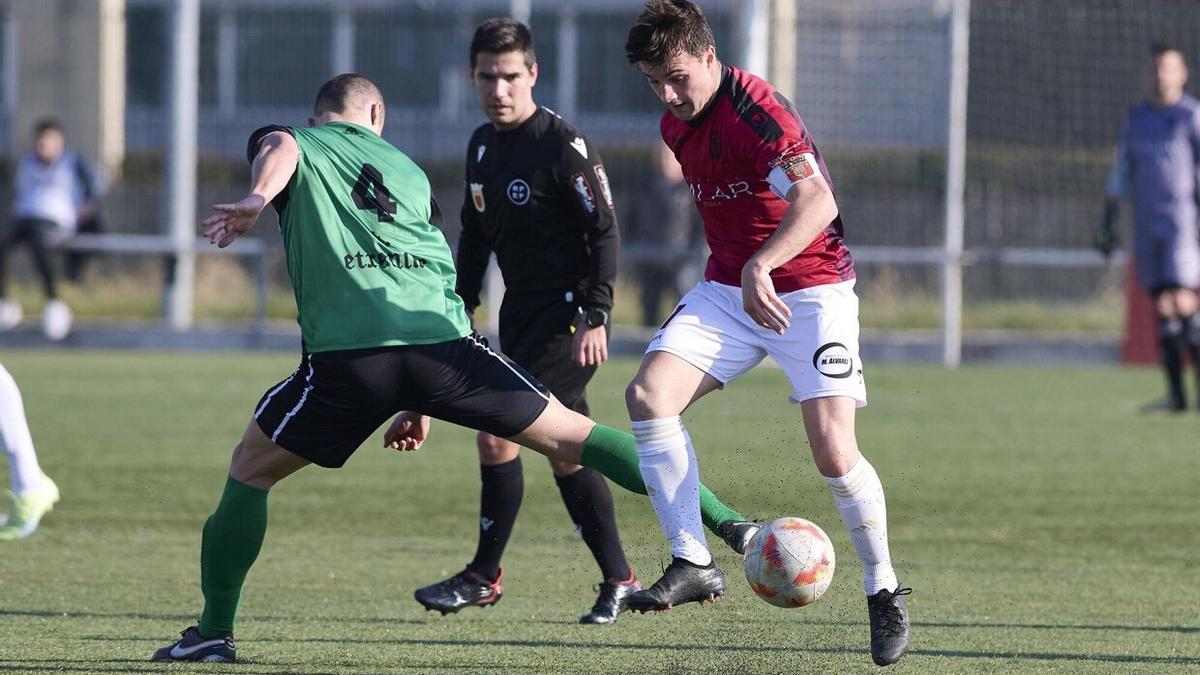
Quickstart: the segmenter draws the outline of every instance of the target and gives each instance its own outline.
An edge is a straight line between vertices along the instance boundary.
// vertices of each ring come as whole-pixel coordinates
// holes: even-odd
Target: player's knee
[[[231,460],[229,474],[237,481],[255,488],[269,490],[277,482],[263,472],[264,466],[259,459],[259,453],[244,439],[234,448]]]
[[[230,466],[230,476],[242,483],[259,489],[268,490],[275,484],[309,462],[288,452],[271,441],[258,427],[253,420],[248,426],[241,440],[234,449]]]
[[[477,435],[477,449],[481,463],[487,465],[505,463],[514,459],[518,456],[520,447],[504,439],[480,431]]]
[[[572,475],[585,468],[578,464],[563,461],[547,457],[549,463],[552,471],[553,475],[559,478],[564,478]]]
[[[627,409],[632,419],[638,420],[655,419],[662,416],[668,416],[672,413],[663,413],[661,397],[645,382],[640,378],[636,378],[626,387],[625,396]]]
[[[1153,301],[1155,312],[1160,321],[1164,320],[1177,318],[1180,313],[1179,307],[1177,306],[1176,295],[1172,289],[1164,289],[1155,294]]]
[[[1196,293],[1190,289],[1184,289],[1176,296],[1176,305],[1179,315],[1185,317],[1189,317],[1196,314],[1200,304],[1200,299],[1198,299]]]

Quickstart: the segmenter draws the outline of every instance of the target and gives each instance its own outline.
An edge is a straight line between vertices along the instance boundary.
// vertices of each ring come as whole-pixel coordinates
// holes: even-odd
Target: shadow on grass
[[[1099,624],[1095,625],[1079,624],[1022,623],[950,622],[913,622],[914,627],[957,628],[1009,628],[1032,629],[1077,630],[1112,631],[1125,632],[1155,632],[1189,634],[1200,634],[1200,626],[1147,626],[1112,624]]]
[[[1094,631],[1170,633],[1186,634],[1200,634],[1200,626],[1161,626],[1118,624],[1071,624],[992,622],[913,622],[914,628],[1019,629],[1083,630]],[[198,614],[94,612],[0,609],[0,616],[16,616],[58,618],[159,620],[166,621],[195,622]],[[423,625],[440,620],[453,621],[450,619],[436,616],[421,620],[380,617],[366,617],[310,616],[302,618],[305,623],[328,622],[332,624],[400,624]],[[803,622],[815,625],[840,626],[865,626],[867,622],[814,619]],[[251,622],[294,622],[300,620],[297,616],[255,616],[245,618]],[[542,619],[523,622],[568,626],[578,625],[575,620],[554,620]],[[777,620],[773,618],[769,620],[773,625]]]
[[[866,648],[832,647],[788,647],[757,644],[731,644],[603,643],[583,641],[479,639],[359,638],[268,638],[254,639],[253,644],[276,643],[291,645],[314,643],[430,647],[513,647],[535,649],[599,649],[698,652],[708,651],[722,653],[753,652],[836,654],[864,654]],[[1028,661],[1049,661],[1200,666],[1200,657],[1117,654],[1090,654],[1043,652],[1002,652],[959,650],[909,649],[909,655],[973,659],[994,659]],[[118,641],[136,642],[151,641],[151,638],[133,637],[88,636],[80,639],[109,642]]]
[[[195,624],[200,613],[176,614],[165,613],[117,612],[30,610],[22,610],[0,609],[0,617],[7,616],[36,617],[74,619],[124,619],[181,622]],[[319,622],[328,622],[332,624],[423,624],[423,621],[396,618],[311,616],[302,618],[306,623]],[[256,616],[246,619],[252,622],[296,622],[300,620],[297,616]]]
[[[0,661],[0,672],[10,672],[27,673],[34,670],[60,672],[101,673],[144,673],[173,668],[174,664],[167,662],[155,663],[148,660],[122,659],[14,659]],[[274,664],[270,670],[256,670],[245,667],[249,664],[240,661],[237,665],[225,667],[234,668],[237,675],[277,675],[280,673],[301,672],[295,669],[308,664]],[[210,668],[213,664],[195,664],[202,668]],[[303,671],[313,673],[318,673],[323,671]]]
[[[1200,657],[1176,656],[1160,656],[1117,654],[1081,654],[1042,652],[981,652],[961,650],[940,650],[910,649],[907,654],[914,655],[960,658],[977,658],[1031,661],[1069,661],[1111,663],[1200,666]]]

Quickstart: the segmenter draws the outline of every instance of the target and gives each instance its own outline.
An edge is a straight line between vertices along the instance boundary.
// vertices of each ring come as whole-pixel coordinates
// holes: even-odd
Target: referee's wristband
[[[603,326],[607,324],[609,317],[608,311],[599,307],[581,307],[580,311],[583,316],[585,324],[592,328]]]

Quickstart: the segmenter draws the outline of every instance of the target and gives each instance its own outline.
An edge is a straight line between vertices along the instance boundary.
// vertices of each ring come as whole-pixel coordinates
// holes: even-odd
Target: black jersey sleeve
[[[252,164],[257,156],[263,139],[270,134],[279,131],[284,132],[294,137],[293,127],[278,125],[267,125],[256,130],[250,135],[247,145],[247,161]],[[281,214],[288,202],[289,196],[289,187],[285,186],[282,190],[271,202],[276,212]]]
[[[479,214],[473,202],[468,183],[464,182],[464,199],[460,217],[462,228],[458,242],[457,257],[457,275],[456,292],[463,300],[468,313],[473,313],[480,303],[480,294],[491,251],[480,223]]]
[[[268,125],[255,130],[250,136],[247,145],[247,160],[252,164],[259,151],[262,140],[268,135],[277,131],[281,131],[294,136],[292,127],[277,125]]]
[[[581,305],[611,310],[616,273],[619,242],[618,225],[613,203],[611,185],[599,153],[589,140],[581,136],[567,137],[559,165],[559,179],[569,197],[575,216],[583,231],[588,248],[588,275]]]

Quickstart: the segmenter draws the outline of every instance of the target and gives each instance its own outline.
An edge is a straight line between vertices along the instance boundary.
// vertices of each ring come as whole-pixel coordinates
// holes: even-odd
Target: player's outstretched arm
[[[213,205],[213,213],[201,223],[210,242],[221,248],[227,247],[237,238],[252,228],[264,207],[286,187],[297,167],[299,155],[299,148],[294,138],[288,133],[279,131],[268,134],[261,140],[258,153],[252,164],[251,187],[246,197],[235,203]]]

